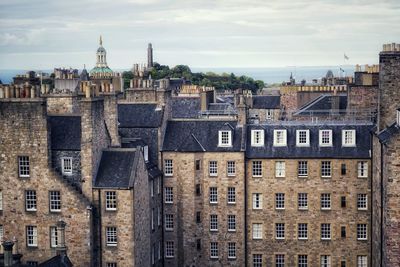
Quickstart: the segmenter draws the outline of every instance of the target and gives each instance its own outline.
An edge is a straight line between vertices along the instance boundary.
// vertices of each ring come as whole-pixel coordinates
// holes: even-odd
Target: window
[[[332,146],[332,130],[319,130],[319,146]]]
[[[345,226],[341,226],[341,236],[342,238],[346,238],[346,227]]]
[[[201,223],[201,212],[197,211],[199,212],[196,212],[196,223]]]
[[[217,176],[218,174],[218,172],[217,161],[210,161],[209,164],[209,175],[212,176]]]
[[[347,147],[355,146],[356,144],[356,131],[354,130],[342,130],[342,146]]]
[[[275,176],[278,177],[285,177],[285,162],[283,161],[278,161],[276,162],[275,163]]]
[[[328,223],[325,223],[321,224],[321,239],[324,240],[330,240],[331,238],[331,225]]]
[[[363,194],[357,194],[357,206],[358,210],[367,210],[367,194],[361,193]]]
[[[37,209],[37,202],[36,191],[32,190],[29,190],[25,191],[25,197],[26,207],[26,211],[36,211]]]
[[[346,169],[346,164],[342,163],[344,164],[341,164],[341,175],[346,175],[347,170]]]
[[[172,176],[173,174],[173,161],[170,159],[166,159],[164,162],[164,175],[167,176]]]
[[[30,163],[29,156],[19,156],[18,159],[19,173],[19,177],[30,177]]]
[[[252,194],[253,204],[253,209],[262,209],[262,194],[260,193],[254,193]]]
[[[211,204],[215,204],[218,203],[218,194],[217,187],[210,187],[209,190],[209,199]]]
[[[154,217],[155,209],[153,208],[151,212],[151,229],[154,230],[155,228],[154,221]]]
[[[105,192],[106,196],[106,210],[111,211],[115,211],[117,208],[117,199],[116,192],[114,191],[107,191]]]
[[[218,242],[210,242],[210,258],[218,258]]]
[[[285,209],[285,194],[283,193],[276,193],[275,196],[275,208],[278,209]]]
[[[197,171],[201,169],[200,168],[201,166],[200,167],[201,161],[200,160],[196,160],[195,163],[195,168]]]
[[[277,254],[276,256],[275,254],[275,267],[285,267],[285,255],[281,254]]]
[[[287,145],[286,134],[286,130],[274,130],[274,146],[285,146]]]
[[[210,231],[218,231],[218,215],[214,214],[211,214],[210,217]]]
[[[253,223],[252,225],[253,239],[262,239],[262,224],[260,223]]]
[[[3,225],[0,225],[0,244],[5,240],[3,240],[4,236],[4,230]],[[3,247],[0,245],[0,254],[3,254]]]
[[[253,267],[262,267],[263,262],[262,261],[262,254],[253,254]]]
[[[308,256],[306,255],[298,255],[298,267],[307,267],[308,265]]]
[[[264,130],[251,130],[251,146],[264,146]]]
[[[161,194],[162,182],[161,177],[157,177],[159,178],[156,178],[157,184],[157,194],[159,195]]]
[[[150,189],[150,196],[153,197],[154,197],[154,180],[151,180],[149,185]]]
[[[322,255],[321,258],[321,267],[331,267],[331,256],[327,255]]]
[[[197,239],[196,242],[196,246],[197,250],[201,250],[201,239]]]
[[[331,195],[328,193],[325,193],[321,194],[321,209],[324,210],[330,210],[331,208]]]
[[[117,246],[117,228],[115,227],[106,227],[106,245],[109,246]]]
[[[60,191],[50,191],[50,211],[53,212],[60,212],[61,210],[61,196]]]
[[[113,262],[109,262],[108,264],[107,262],[107,267],[117,267],[117,263]]]
[[[367,161],[359,161],[358,164],[358,177],[360,178],[364,178],[368,177],[368,165]]]
[[[367,261],[367,256],[363,256],[365,255],[361,256],[357,256],[357,267],[366,267],[368,266]]]
[[[228,215],[228,231],[236,231],[236,215]]]
[[[307,177],[308,175],[308,162],[306,161],[298,161],[298,177]]]
[[[157,207],[157,220],[159,228],[161,225],[161,219],[162,215],[161,208],[159,207]]]
[[[37,227],[35,226],[27,226],[26,229],[26,236],[27,246],[30,247],[36,247],[38,246],[37,241]]]
[[[228,205],[229,204],[235,204],[236,202],[236,194],[235,187],[228,187],[227,196]]]
[[[321,164],[321,177],[326,178],[331,177],[331,161],[322,161]]]
[[[162,259],[161,258],[161,252],[162,246],[161,245],[161,241],[159,241],[158,244],[158,260]]]
[[[166,241],[165,248],[165,254],[166,258],[173,258],[174,256],[174,242],[172,241]]]
[[[305,146],[309,146],[310,145],[309,138],[309,130],[296,130],[296,146],[301,147]]]
[[[56,248],[58,245],[58,234],[57,227],[50,227],[50,247],[52,248]]]
[[[165,187],[165,203],[173,203],[173,187]]]
[[[168,231],[173,231],[174,225],[174,219],[173,214],[165,214],[165,230]]]
[[[61,162],[62,174],[65,175],[72,175],[72,169],[73,171],[72,162],[72,157],[63,157],[62,159],[61,157]]]
[[[231,135],[231,131],[219,131],[219,145],[217,146],[224,147],[228,147],[232,146]]]
[[[0,190],[0,211],[4,210],[3,209],[3,197],[2,190]]]
[[[195,188],[196,187],[195,191],[196,189],[196,195],[199,196],[201,195],[201,188],[200,184],[196,184]]]
[[[345,196],[341,196],[341,207],[344,208],[346,207],[346,197]]]
[[[276,223],[275,225],[275,229],[276,239],[285,239],[285,224],[283,223]]]
[[[307,210],[308,208],[308,194],[306,193],[298,193],[298,209],[301,210]]]
[[[346,267],[346,261],[341,261],[341,267]]]
[[[304,240],[308,239],[308,224],[306,223],[299,223],[298,226],[298,239],[300,240]]]
[[[235,161],[228,161],[227,164],[227,175],[230,176],[235,176],[236,174],[236,168]]]
[[[267,109],[266,112],[266,120],[272,120],[273,118],[273,110],[271,109]]]
[[[253,161],[252,164],[252,176],[255,177],[262,177],[262,161]]]
[[[367,224],[357,224],[357,240],[367,240]]]
[[[231,259],[235,259],[236,257],[236,243],[234,242],[228,242],[228,258]]]

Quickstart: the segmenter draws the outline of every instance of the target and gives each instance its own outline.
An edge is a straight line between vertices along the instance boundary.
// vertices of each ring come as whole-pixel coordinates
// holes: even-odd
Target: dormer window
[[[285,146],[287,145],[286,130],[274,130],[274,146]]]
[[[223,131],[219,131],[219,141],[218,146],[221,147],[231,147],[232,145],[232,133],[233,132],[229,131],[221,130]]]
[[[309,130],[296,130],[296,146],[301,147],[306,146],[310,146],[310,139]]]
[[[264,144],[264,130],[251,130],[251,146],[263,146]]]
[[[354,130],[342,130],[342,146],[348,147],[351,146],[355,146],[356,144],[356,131]]]
[[[332,146],[332,130],[320,130],[319,133],[319,146],[325,147],[328,146]]]

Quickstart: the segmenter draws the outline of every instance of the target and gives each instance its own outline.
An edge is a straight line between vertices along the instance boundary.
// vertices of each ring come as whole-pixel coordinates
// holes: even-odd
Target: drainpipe
[[[4,250],[4,266],[7,267],[11,267],[13,265],[13,261],[12,250],[14,243],[11,241],[6,241],[2,243]]]
[[[244,247],[245,255],[245,266],[247,266],[248,258],[248,247],[247,249],[248,235],[247,237],[248,231],[247,232],[248,227],[248,223],[247,219],[248,209],[247,205],[248,199],[248,194],[247,189],[248,191],[247,180],[247,169],[248,163],[245,155],[244,157],[244,201],[245,209],[244,207],[245,216],[244,221],[245,227],[244,231],[245,241]]]
[[[381,176],[380,178],[381,182],[380,186],[381,200],[381,221],[380,225],[381,227],[380,232],[381,230],[380,240],[381,238],[380,246],[381,262],[380,266],[384,266],[383,263],[384,263],[383,259],[384,257],[383,252],[384,254],[383,245],[383,239],[384,241],[383,234],[384,225],[383,227],[384,203],[384,193],[383,176],[384,178],[383,171],[383,167],[384,162],[383,157],[384,156],[383,149],[384,147],[382,143],[381,142],[380,161]]]

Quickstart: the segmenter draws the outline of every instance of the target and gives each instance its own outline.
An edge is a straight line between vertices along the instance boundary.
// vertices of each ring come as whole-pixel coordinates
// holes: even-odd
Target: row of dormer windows
[[[296,130],[296,147],[306,147],[310,146],[310,130],[306,129]],[[275,129],[273,132],[273,146],[279,147],[282,146],[287,146],[287,129]],[[342,147],[352,147],[356,145],[356,131],[351,129],[342,130]],[[319,147],[329,147],[333,146],[332,129],[323,129],[319,131]],[[259,147],[264,146],[265,140],[265,135],[263,129],[258,129],[256,130],[251,130],[251,146],[255,147]]]

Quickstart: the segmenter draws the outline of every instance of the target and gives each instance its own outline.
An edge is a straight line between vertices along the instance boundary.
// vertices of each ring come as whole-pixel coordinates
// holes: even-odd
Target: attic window
[[[274,130],[274,146],[285,146],[287,145],[286,130]]]
[[[264,130],[251,130],[251,146],[263,146],[264,144]]]
[[[342,130],[342,146],[348,147],[349,146],[355,146],[356,142],[356,131],[354,130]]]
[[[319,145],[322,146],[332,146],[332,130],[320,130],[319,133]]]
[[[310,146],[310,144],[309,139],[310,141],[309,134],[309,130],[296,130],[296,146],[300,147],[301,146]]]
[[[232,145],[232,135],[231,131],[219,131],[219,141],[218,146],[221,147],[231,147]]]

